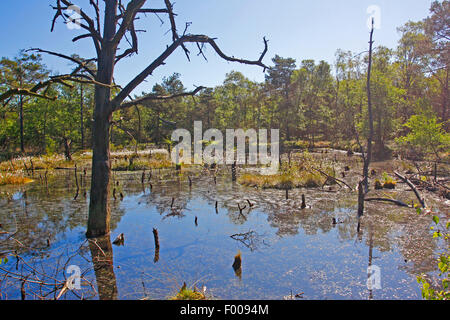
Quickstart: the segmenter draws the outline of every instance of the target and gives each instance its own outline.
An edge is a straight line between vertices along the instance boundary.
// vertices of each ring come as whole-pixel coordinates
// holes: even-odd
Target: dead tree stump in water
[[[232,181],[235,182],[236,180],[236,161],[232,164],[231,168],[232,172]]]
[[[364,180],[361,180],[358,184],[358,218],[362,216],[363,216],[364,212],[365,191],[364,190]]]
[[[153,232],[155,244],[155,249],[159,250],[160,246],[159,243],[159,239],[158,230],[155,228],[153,228]]]
[[[301,209],[305,209],[306,207],[306,199],[304,194],[302,194],[302,200]]]
[[[155,252],[154,261],[155,263],[158,262],[159,258],[159,248],[160,250],[159,239],[158,230],[155,228],[153,228],[153,232],[155,245]]]
[[[234,270],[235,271],[239,271],[237,270],[241,269],[242,260],[241,258],[241,254],[239,251],[238,254],[235,256],[234,261],[232,266]]]

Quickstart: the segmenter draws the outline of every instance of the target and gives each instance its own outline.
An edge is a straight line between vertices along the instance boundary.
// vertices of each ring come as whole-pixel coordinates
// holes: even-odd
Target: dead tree
[[[203,34],[191,34],[187,33],[188,24],[181,35],[178,31],[175,20],[175,14],[170,0],[164,0],[165,8],[144,8],[151,1],[145,0],[129,0],[126,5],[120,0],[106,0],[101,6],[98,0],[90,0],[89,3],[94,12],[94,16],[89,16],[84,9],[78,7],[79,20],[75,19],[65,11],[75,4],[68,0],[55,0],[56,4],[53,8],[56,12],[52,22],[51,30],[52,32],[58,19],[62,19],[65,23],[78,24],[84,32],[71,40],[74,42],[90,38],[95,49],[96,57],[91,59],[79,59],[58,53],[40,49],[33,50],[69,60],[78,66],[71,74],[51,78],[48,83],[41,83],[30,90],[19,88],[12,89],[0,96],[0,101],[4,101],[13,95],[29,95],[52,99],[56,98],[39,92],[54,82],[75,81],[81,83],[87,83],[95,85],[95,104],[93,117],[94,121],[92,129],[93,149],[91,188],[87,231],[86,235],[90,238],[110,234],[110,209],[108,200],[111,168],[110,153],[110,129],[113,112],[139,105],[149,105],[145,102],[157,100],[162,101],[178,97],[193,96],[204,88],[198,86],[194,91],[164,96],[152,94],[136,99],[130,98],[134,89],[142,83],[159,67],[164,65],[167,58],[180,47],[189,59],[190,53],[186,45],[190,43],[195,44],[199,51],[198,54],[204,56],[204,49],[207,44],[223,59],[230,62],[234,62],[266,68],[262,61],[267,52],[268,46],[267,41],[264,37],[264,49],[258,60],[248,60],[236,58],[225,54],[218,45],[215,39]],[[123,88],[114,84],[114,69],[118,62],[138,52],[138,31],[135,27],[135,21],[147,13],[160,14],[167,14],[170,22],[170,29],[172,36],[172,41],[157,58],[152,61]],[[87,62],[97,62],[97,71],[89,68]],[[113,97],[111,93],[114,87],[119,89],[118,93]],[[124,47],[126,43],[130,44],[127,49],[120,51],[119,47]]]
[[[372,155],[373,126],[372,98],[371,95],[371,80],[372,58],[373,46],[374,40],[373,42],[374,24],[374,19],[372,19],[372,28],[370,33],[369,50],[368,70],[367,77],[367,91],[368,111],[369,133],[367,144],[367,153],[364,159],[363,176],[364,182],[365,193],[367,193],[369,189],[369,166],[371,161]]]
[[[369,49],[368,69],[367,78],[367,87],[368,113],[369,131],[369,135],[367,141],[367,153],[365,154],[361,144],[360,144],[363,161],[363,177],[362,181],[358,184],[358,217],[363,216],[364,210],[364,199],[365,195],[369,192],[369,166],[371,161],[372,155],[373,126],[373,121],[371,89],[371,80],[372,58],[373,47],[374,19],[372,19],[372,26],[370,34]],[[357,139],[359,144],[359,138],[357,134]]]

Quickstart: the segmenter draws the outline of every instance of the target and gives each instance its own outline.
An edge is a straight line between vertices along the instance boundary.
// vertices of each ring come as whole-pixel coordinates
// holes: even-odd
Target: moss
[[[206,300],[206,296],[202,293],[201,292],[197,292],[195,289],[193,290],[186,287],[186,283],[184,283],[182,287],[178,293],[174,296],[170,297],[169,300]]]

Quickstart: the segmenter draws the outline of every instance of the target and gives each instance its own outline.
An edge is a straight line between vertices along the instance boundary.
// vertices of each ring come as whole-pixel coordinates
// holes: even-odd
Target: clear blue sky
[[[396,29],[409,20],[417,21],[427,17],[432,0],[229,0],[176,0],[175,5],[178,27],[182,32],[186,22],[192,22],[189,33],[201,33],[218,38],[217,42],[225,53],[239,57],[253,59],[258,57],[263,48],[262,38],[266,36],[269,41],[269,49],[265,61],[268,65],[275,54],[296,59],[298,63],[304,59],[324,60],[333,63],[335,53],[338,48],[358,52],[367,51],[369,30],[366,25],[368,17],[367,8],[371,5],[378,5],[381,10],[381,29],[375,32],[376,45],[383,45],[394,48],[399,37]],[[67,54],[77,53],[84,57],[93,57],[94,53],[91,40],[82,40],[74,43],[70,40],[81,32],[76,30],[69,30],[60,20],[54,32],[50,33],[51,22],[54,12],[50,6],[55,4],[56,0],[0,0],[0,56],[14,57],[21,48],[38,47]],[[214,86],[222,83],[226,73],[232,70],[242,71],[249,79],[261,81],[265,78],[262,69],[258,67],[240,65],[223,61],[209,47],[206,52],[208,63],[196,55],[196,47],[191,46],[192,57],[189,63],[180,49],[142,85],[135,91],[136,95],[143,90],[149,91],[154,84],[161,81],[162,77],[177,72],[181,74],[182,80],[186,87],[191,88],[195,85]],[[147,29],[146,33],[140,33],[139,55],[122,61],[116,69],[115,76],[117,83],[124,85],[164,50],[171,40],[168,21],[164,15],[159,15],[166,22],[162,25],[155,15],[149,15],[140,19],[137,25],[138,29]],[[57,58],[45,56],[44,60],[48,67],[61,73],[69,71],[68,62]],[[154,8],[163,8],[163,0],[147,1]],[[73,0],[74,3],[89,10],[88,0]]]

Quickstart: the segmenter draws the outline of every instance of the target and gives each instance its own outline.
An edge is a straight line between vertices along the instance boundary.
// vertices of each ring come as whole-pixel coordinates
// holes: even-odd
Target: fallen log
[[[414,184],[407,178],[399,174],[398,172],[394,171],[394,174],[409,186],[415,194],[416,196],[423,208],[426,208],[426,206],[424,198],[422,197],[421,196]]]
[[[353,190],[354,189],[350,186],[344,181],[337,178],[331,176],[322,171],[322,170],[312,167],[313,170],[315,170],[321,174],[325,176],[329,179],[331,179],[338,183],[339,185],[339,182],[343,184],[348,187],[352,192]]]
[[[401,201],[393,199],[385,198],[367,198],[363,200],[367,202],[373,201],[388,202],[395,204],[399,206],[411,208],[413,207]]]

